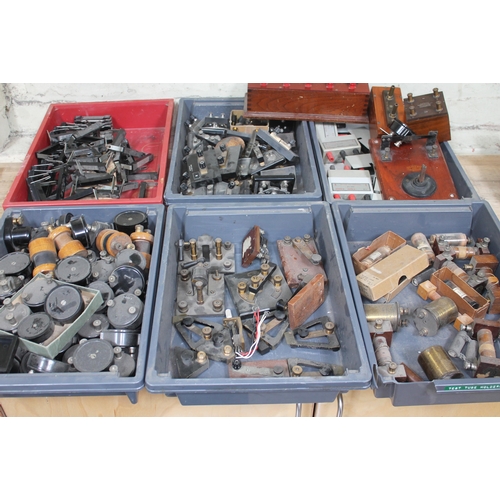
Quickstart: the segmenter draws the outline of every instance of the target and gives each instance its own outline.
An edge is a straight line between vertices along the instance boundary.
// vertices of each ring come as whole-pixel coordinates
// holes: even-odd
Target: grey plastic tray
[[[157,273],[162,244],[165,209],[162,205],[134,205],[133,209],[142,211],[148,214],[149,226],[155,237],[151,259],[147,291],[144,301],[144,313],[141,331],[141,342],[136,360],[136,369],[134,377],[120,377],[112,373],[103,373],[13,374],[0,374],[0,397],[21,397],[119,395],[127,395],[132,403],[137,403],[138,393],[145,385],[145,371],[153,309],[156,293]],[[5,217],[21,212],[24,218],[24,225],[39,226],[41,222],[56,218],[68,212],[68,207],[52,207],[48,208],[7,209],[0,221],[0,234],[3,234]],[[88,223],[95,221],[112,222],[115,215],[126,210],[130,210],[130,206],[124,205],[100,206],[74,208],[71,212],[74,216],[84,215]],[[0,257],[7,253],[3,238],[0,238]]]
[[[243,203],[270,202],[270,195],[182,195],[179,191],[180,184],[181,164],[183,156],[183,151],[186,141],[186,130],[185,123],[192,115],[201,120],[212,112],[214,116],[220,116],[223,112],[228,118],[232,110],[242,110],[244,106],[244,98],[216,98],[196,99],[184,98],[179,101],[177,109],[177,116],[175,120],[175,128],[172,152],[166,188],[164,196],[166,204],[179,203],[185,204],[196,203],[238,202]],[[296,167],[297,179],[294,191],[291,195],[277,195],[280,203],[286,201],[298,202],[303,201],[321,201],[323,197],[306,122],[297,122],[297,127],[295,132],[300,160]]]
[[[146,377],[146,388],[153,393],[163,393],[168,396],[177,396],[183,405],[246,404],[287,404],[311,402],[333,402],[340,392],[371,387],[371,375],[348,281],[335,233],[329,206],[323,202],[304,204],[284,203],[276,207],[260,203],[251,205],[235,204],[211,206],[189,205],[171,205],[168,210],[159,279],[165,285],[158,290]],[[255,224],[265,231],[271,253],[271,261],[280,263],[275,242],[287,236],[315,235],[320,254],[324,256],[325,268],[329,281],[328,295],[324,303],[311,318],[332,315],[337,328],[341,349],[337,352],[308,349],[293,349],[283,341],[277,349],[266,355],[266,359],[279,359],[298,357],[342,365],[349,370],[345,375],[337,377],[264,378],[260,379],[229,379],[226,364],[213,362],[208,370],[195,379],[173,379],[171,352],[176,346],[186,346],[172,324],[176,298],[177,248],[176,244],[181,235],[185,241],[205,234],[233,242],[236,247],[236,272],[242,272],[241,261],[242,241]],[[226,307],[232,308],[233,316],[237,315],[226,290]],[[257,259],[247,270],[258,269],[261,262]],[[257,353],[254,359],[263,359]]]
[[[465,378],[456,380],[425,382],[427,378],[417,361],[418,352],[437,344],[448,348],[457,332],[452,325],[442,328],[435,337],[420,337],[413,324],[394,333],[391,349],[393,360],[397,363],[405,363],[423,378],[424,382],[412,383],[399,383],[391,379],[382,377],[379,373],[363,307],[364,302],[371,303],[359,293],[351,255],[358,249],[368,244],[386,231],[391,230],[408,240],[416,232],[422,232],[427,236],[441,232],[463,232],[475,238],[490,237],[490,250],[496,257],[500,258],[500,223],[487,202],[444,203],[431,205],[426,204],[410,207],[399,202],[379,202],[375,207],[373,202],[339,203],[332,205],[332,209],[359,317],[359,321],[373,373],[373,391],[377,398],[391,398],[393,406],[406,406],[444,404],[455,404],[500,401],[500,379],[473,379],[470,372],[462,370]],[[404,291],[395,297],[392,301],[413,309],[424,304],[413,285],[409,285]],[[463,369],[462,361],[456,361],[456,367]],[[488,319],[499,319],[494,316],[487,316]],[[500,352],[496,341],[497,357]]]
[[[465,171],[461,165],[448,142],[443,142],[441,145],[442,150],[457,191],[461,200],[470,200],[470,201],[481,200],[469,179]],[[318,168],[318,173],[326,202],[335,203],[343,201],[334,199],[328,184],[328,180],[322,158],[323,158],[317,136],[314,122],[308,122],[308,126],[311,138],[311,142],[314,153],[314,157]],[[419,201],[401,200],[401,203],[408,204],[420,203],[439,204],[441,201],[427,200]],[[449,203],[458,203],[460,200],[449,200]],[[384,200],[375,200],[371,203],[379,203]]]

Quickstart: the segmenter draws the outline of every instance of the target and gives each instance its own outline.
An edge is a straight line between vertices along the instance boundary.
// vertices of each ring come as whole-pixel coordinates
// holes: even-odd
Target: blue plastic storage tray
[[[333,221],[328,203],[284,203],[275,207],[268,204],[188,205],[171,205],[168,210],[161,264],[158,282],[164,284],[158,289],[145,385],[149,391],[177,397],[183,405],[261,404],[332,402],[340,392],[370,388],[371,374],[341,253],[334,230]],[[186,241],[206,234],[234,242],[236,249],[236,272],[242,272],[241,261],[242,241],[255,224],[264,230],[271,253],[271,261],[280,262],[275,242],[287,236],[314,235],[320,253],[323,257],[329,284],[328,294],[324,303],[311,318],[332,315],[337,328],[341,349],[337,352],[308,349],[292,349],[283,340],[277,349],[266,355],[266,359],[278,359],[300,357],[344,366],[348,371],[343,376],[314,378],[306,377],[247,379],[230,379],[225,364],[213,361],[209,369],[194,379],[173,378],[171,352],[177,346],[187,347],[171,323],[176,308],[177,242],[181,236]],[[226,306],[232,309],[233,316],[238,315],[226,290]],[[261,261],[257,259],[247,270],[258,269]]]

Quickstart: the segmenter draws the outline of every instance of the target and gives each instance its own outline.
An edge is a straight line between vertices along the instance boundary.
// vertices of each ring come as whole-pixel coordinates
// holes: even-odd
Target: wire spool
[[[68,257],[61,260],[57,263],[55,270],[55,275],[58,280],[63,281],[67,283],[76,285],[87,286],[90,281],[92,270],[91,264],[86,258],[76,255],[74,256]]]
[[[93,281],[89,286],[90,289],[99,291],[102,295],[103,303],[95,312],[98,313],[104,311],[107,307],[107,302],[113,299],[115,295],[113,291],[109,285],[104,281]]]
[[[45,312],[58,324],[68,324],[74,322],[82,313],[85,307],[83,298],[79,290],[73,286],[65,284],[67,285],[60,285],[55,288],[49,293],[45,302]]]
[[[32,310],[24,304],[20,303],[12,304],[10,299],[6,299],[4,302],[4,307],[0,311],[0,330],[2,330],[11,333],[16,333],[19,326],[22,320],[30,315]]]
[[[423,370],[430,381],[437,380],[446,380],[463,378],[463,374],[455,366],[442,346],[436,345],[422,351],[418,357],[418,361]]]
[[[31,260],[28,254],[24,252],[14,252],[6,255],[0,258],[0,272],[3,271],[6,276],[15,276],[17,277],[22,276],[26,278],[32,275],[32,265]]]
[[[69,347],[69,348],[65,350],[62,356],[62,362],[70,364],[71,368],[72,366],[74,372],[74,368],[73,365],[69,363],[69,359],[73,357],[74,353],[79,346],[79,344],[74,344]]]
[[[96,239],[96,244],[97,248],[100,252],[105,251],[114,258],[118,253],[127,248],[134,248],[131,238],[128,234],[111,229],[107,229],[99,233]]]
[[[147,263],[146,268],[149,269],[150,262],[151,258],[151,254],[154,238],[149,229],[144,229],[143,226],[137,225],[135,231],[131,235],[131,239],[137,251],[139,251],[145,258]]]
[[[115,295],[119,295],[127,293],[132,293],[138,296],[142,295],[146,286],[146,280],[143,272],[140,268],[129,265],[121,265],[123,266],[116,267],[108,278],[108,282]]]
[[[94,314],[83,326],[78,332],[81,337],[89,339],[95,338],[99,338],[102,331],[109,329],[109,322],[106,316],[102,314]]]
[[[57,261],[57,252],[54,240],[49,237],[42,237],[31,240],[28,246],[30,257],[34,265],[33,276],[35,276],[40,273],[46,274],[48,273],[52,273],[55,269]]]
[[[21,218],[15,219],[12,217],[6,217],[3,224],[3,240],[8,252],[16,252],[27,248],[32,236],[33,229],[30,227],[26,227],[19,224]]]
[[[69,360],[78,372],[89,372],[94,373],[101,372],[108,369],[112,364],[114,360],[114,353],[113,348],[108,342],[98,339],[90,339],[92,340],[82,341]]]
[[[77,217],[71,218],[64,224],[68,224],[71,229],[71,232],[74,239],[79,241],[84,247],[89,248],[92,244],[87,224],[83,215]]]
[[[146,213],[140,211],[132,210],[128,210],[120,213],[116,215],[113,221],[115,229],[119,231],[131,235],[135,230],[136,226],[141,225],[144,229],[148,229],[148,217]]]
[[[50,231],[49,236],[54,242],[58,251],[58,257],[61,259],[72,256],[78,255],[83,257],[87,257],[87,251],[80,241],[73,239],[71,229],[65,226],[59,226]]]
[[[129,348],[133,348],[138,346],[140,341],[140,333],[135,331],[125,330],[106,330],[100,333],[100,338],[109,342],[115,347]]]
[[[29,307],[34,312],[38,312],[43,311],[47,296],[52,290],[58,286],[57,282],[50,277],[44,277],[30,282],[22,289],[21,298],[22,303]]]
[[[148,269],[151,256],[147,254],[141,252],[136,249],[125,249],[118,253],[115,259],[116,266],[127,265],[131,265],[144,270]]]
[[[458,315],[458,309],[453,300],[447,297],[442,297],[437,300],[429,304],[422,308],[418,308],[415,310],[413,318],[415,325],[421,336],[435,336],[440,328],[455,321]]]
[[[33,371],[37,373],[64,373],[69,371],[70,367],[68,364],[55,360],[50,359],[40,355],[33,353],[28,353],[26,361],[26,367],[28,370],[28,372]]]
[[[128,377],[132,375],[135,370],[135,362],[133,358],[128,354],[124,352],[121,347],[113,347],[114,358],[113,365],[110,367],[110,371],[116,371],[111,369],[115,366],[117,371],[121,377]]]
[[[50,338],[54,331],[54,324],[49,315],[43,312],[31,314],[21,321],[18,328],[18,336],[23,339],[36,343],[41,344]]]
[[[102,258],[91,264],[92,268],[92,277],[93,281],[104,281],[106,282],[116,266],[114,258],[109,256],[105,256],[107,257]]]
[[[130,293],[125,293],[115,297],[115,299],[108,302],[108,309],[107,314],[109,322],[113,325],[114,328],[124,330],[135,330],[141,326],[144,307],[144,305],[140,299],[135,295]]]
[[[17,291],[21,289],[24,284],[24,278],[15,276],[6,276],[3,271],[0,270],[0,301],[2,301],[13,296]]]

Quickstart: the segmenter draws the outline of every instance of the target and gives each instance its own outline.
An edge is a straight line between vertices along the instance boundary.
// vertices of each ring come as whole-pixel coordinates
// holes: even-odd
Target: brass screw
[[[189,240],[189,241],[191,252],[191,259],[193,260],[197,260],[196,240],[194,239]]]
[[[197,360],[200,364],[204,364],[207,360],[207,356],[205,352],[201,351],[199,351],[197,355]]]
[[[200,304],[204,304],[203,291],[203,282],[201,281],[197,281],[194,283],[195,289],[196,287],[197,299],[197,303]]]
[[[216,259],[218,260],[222,260],[222,240],[221,238],[217,238],[215,239],[216,253]]]
[[[303,371],[302,367],[301,367],[297,365],[292,367],[292,373],[294,376],[298,376],[302,375]]]
[[[207,326],[202,329],[202,334],[205,340],[210,340],[212,336],[212,329],[209,327]]]
[[[246,292],[247,286],[245,282],[239,282],[237,286],[239,294],[242,295]]]
[[[409,93],[407,94],[408,100],[409,103],[413,103],[414,101],[413,94],[411,93]]]

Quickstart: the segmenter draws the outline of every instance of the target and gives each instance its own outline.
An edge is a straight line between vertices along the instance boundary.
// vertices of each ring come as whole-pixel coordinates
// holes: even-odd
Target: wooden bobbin
[[[59,259],[64,259],[64,258],[76,255],[86,257],[87,255],[87,250],[80,241],[72,239],[72,237],[70,228],[64,226],[60,226],[55,228],[49,233],[49,237],[54,241],[58,252]]]
[[[55,270],[57,259],[57,253],[54,241],[48,237],[41,237],[30,241],[28,246],[30,257],[34,265],[33,276],[35,276],[40,273],[50,273]]]

